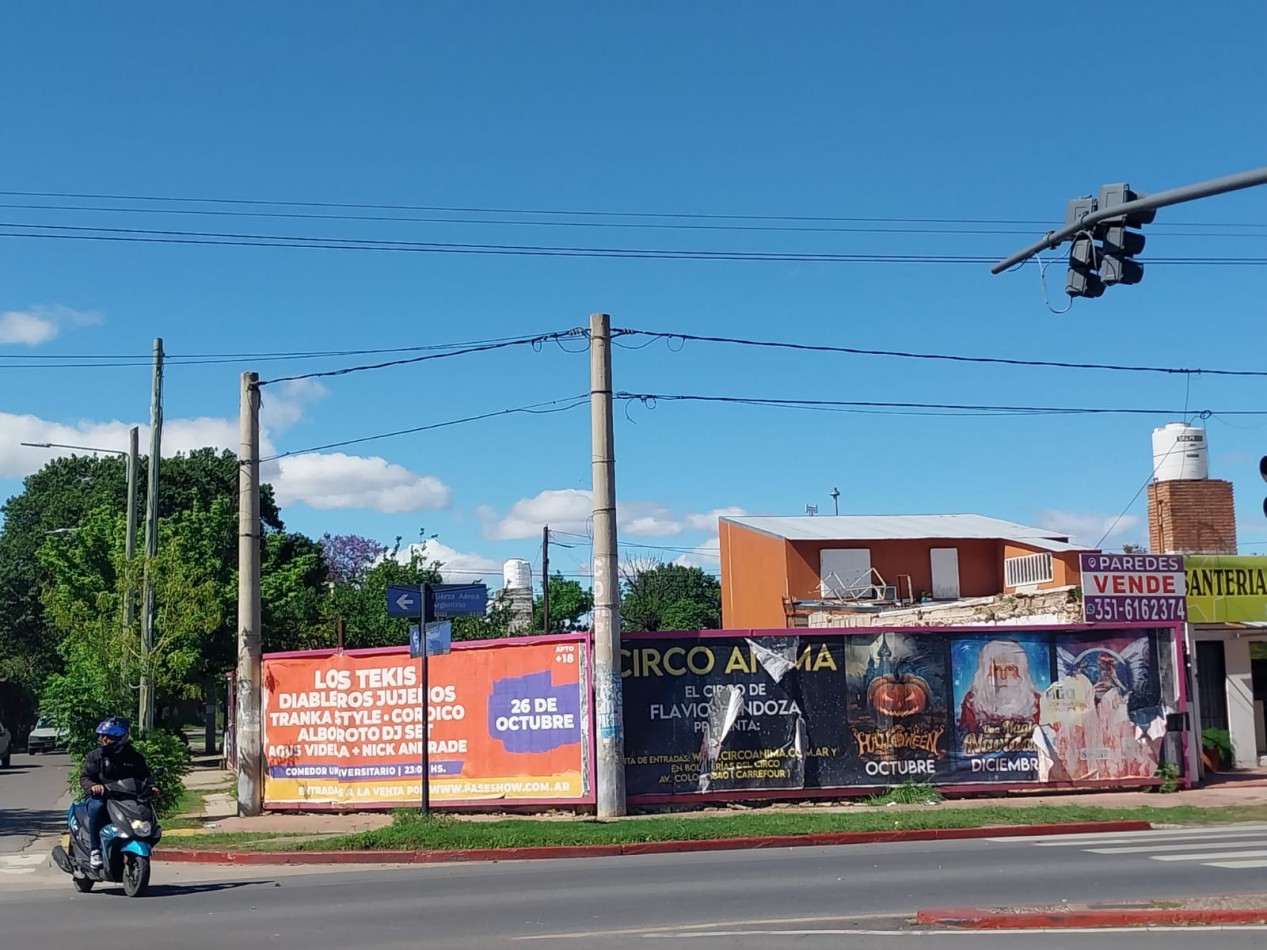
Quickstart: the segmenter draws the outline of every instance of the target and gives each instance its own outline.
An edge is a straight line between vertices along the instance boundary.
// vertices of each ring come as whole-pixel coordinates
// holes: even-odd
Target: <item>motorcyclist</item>
[[[103,864],[100,843],[100,833],[109,819],[106,804],[106,784],[131,779],[137,779],[150,785],[153,795],[159,792],[152,782],[152,773],[143,755],[131,745],[130,723],[126,718],[115,716],[102,721],[95,730],[100,744],[84,757],[79,781],[86,798],[86,808],[90,840],[94,846],[90,854],[90,867],[100,868]]]

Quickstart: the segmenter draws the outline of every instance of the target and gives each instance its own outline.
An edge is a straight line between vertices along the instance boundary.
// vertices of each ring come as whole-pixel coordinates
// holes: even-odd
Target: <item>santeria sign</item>
[[[1179,555],[1129,554],[1081,554],[1080,564],[1084,619],[1089,622],[1186,621],[1186,588],[1183,557]]]

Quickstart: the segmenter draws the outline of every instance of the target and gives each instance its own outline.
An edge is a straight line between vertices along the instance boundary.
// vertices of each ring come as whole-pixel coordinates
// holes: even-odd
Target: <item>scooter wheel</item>
[[[125,855],[122,877],[122,881],[125,894],[129,897],[138,897],[143,896],[148,887],[150,876],[150,862],[147,857],[131,854]]]
[[[72,877],[72,883],[76,890],[81,893],[88,893],[93,889],[95,882],[93,879],[82,877]]]

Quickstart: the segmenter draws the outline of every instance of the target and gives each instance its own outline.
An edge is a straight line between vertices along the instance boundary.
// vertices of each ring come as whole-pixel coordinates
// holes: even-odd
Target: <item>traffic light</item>
[[[1146,241],[1145,235],[1133,229],[1151,223],[1155,217],[1155,211],[1149,210],[1103,220],[1097,227],[1097,234],[1102,240],[1102,251],[1099,263],[1099,277],[1103,285],[1139,283],[1143,276],[1143,266],[1132,258],[1143,251]],[[1099,209],[1107,209],[1140,198],[1126,183],[1103,185],[1100,190]]]
[[[1080,234],[1071,241],[1065,293],[1071,297],[1095,298],[1103,294],[1105,286],[1100,276],[1096,273],[1101,254],[1088,234]]]
[[[1072,241],[1069,256],[1069,266],[1066,282],[1066,293],[1071,297],[1098,297],[1104,292],[1104,286],[1097,273],[1099,254],[1088,232],[1077,235]],[[1091,195],[1068,200],[1066,208],[1066,225],[1078,224],[1088,215],[1096,211],[1098,202]]]

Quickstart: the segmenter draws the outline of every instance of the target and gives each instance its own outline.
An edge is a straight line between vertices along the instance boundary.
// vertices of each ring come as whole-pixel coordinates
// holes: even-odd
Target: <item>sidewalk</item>
[[[780,803],[761,807],[762,812],[862,813],[943,808],[1012,807],[1078,805],[1112,808],[1149,806],[1161,808],[1184,805],[1205,808],[1267,804],[1267,769],[1220,774],[1203,787],[1164,795],[1148,791],[1050,793],[1046,792],[1018,792],[1000,796],[947,799],[935,805],[921,804],[877,806],[831,802]],[[276,812],[248,818],[237,816],[233,773],[214,767],[197,768],[185,780],[189,789],[209,789],[200,814],[191,816],[202,821],[202,829],[173,830],[164,836],[194,839],[201,832],[247,832],[321,836],[359,832],[391,825],[391,815],[384,812],[326,812],[304,813]],[[672,814],[676,819],[732,813],[744,806],[720,806]],[[516,814],[512,817],[551,821],[567,821],[574,817],[572,813],[553,812],[534,816]],[[471,821],[497,820],[508,816],[504,814],[454,816]]]

